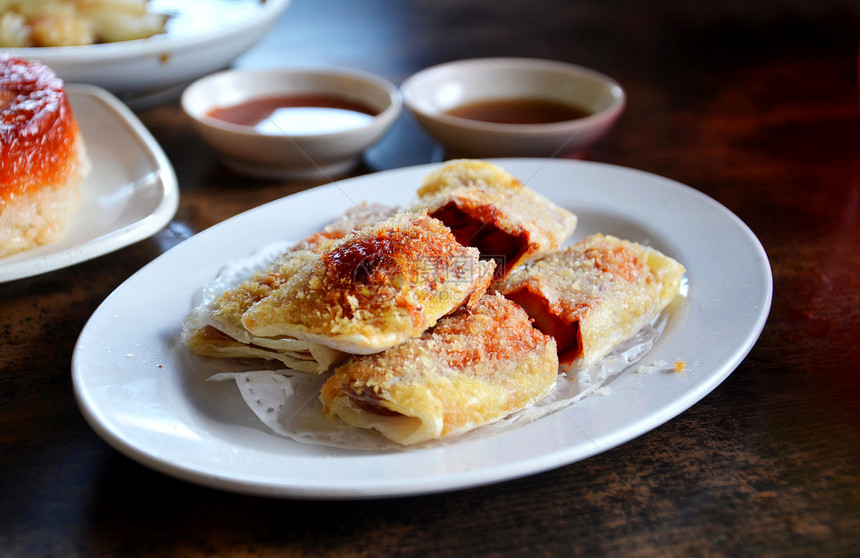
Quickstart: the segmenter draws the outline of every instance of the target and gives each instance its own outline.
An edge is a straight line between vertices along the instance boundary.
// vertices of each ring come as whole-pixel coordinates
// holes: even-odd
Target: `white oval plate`
[[[160,146],[134,114],[113,95],[98,87],[81,85],[67,85],[66,89],[91,162],[91,169],[80,184],[82,201],[80,209],[61,240],[0,259],[0,282],[32,276],[72,265],[116,250],[153,235],[170,222],[178,209],[179,193],[174,170]]]
[[[232,385],[206,386],[189,370],[177,333],[199,287],[214,277],[221,266],[272,242],[302,237],[318,229],[355,202],[407,203],[423,177],[438,165],[424,165],[350,179],[281,199],[230,219],[187,240],[147,265],[110,295],[89,320],[78,341],[71,366],[78,405],[94,430],[118,451],[158,471],[199,484],[237,492],[278,497],[325,498],[363,498],[439,492],[506,480],[575,462],[617,446],[673,418],[709,393],[734,370],[756,342],[768,314],[773,290],[768,258],[756,237],[736,216],[707,196],[676,182],[643,172],[601,164],[559,160],[511,159],[496,161],[533,188],[580,215],[577,238],[598,231],[652,244],[686,265],[690,294],[642,365],[683,360],[688,367],[681,373],[661,371],[647,375],[628,370],[609,384],[608,394],[591,396],[557,413],[500,434],[407,451],[366,452],[302,444],[274,435],[258,422]]]
[[[127,102],[145,99],[166,89],[183,86],[194,79],[225,67],[266,33],[289,4],[291,0],[151,0],[148,6],[150,12],[171,14],[166,33],[139,40],[81,46],[5,49],[21,56],[39,60],[49,66],[68,83],[84,83],[104,87]]]

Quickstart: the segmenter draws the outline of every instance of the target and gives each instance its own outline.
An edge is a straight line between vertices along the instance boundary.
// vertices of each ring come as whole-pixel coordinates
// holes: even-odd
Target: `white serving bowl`
[[[331,178],[345,174],[360,162],[363,151],[381,139],[394,123],[401,111],[401,98],[396,86],[377,76],[353,70],[333,68],[317,69],[280,69],[265,70],[227,70],[199,79],[186,88],[181,97],[181,105],[203,140],[219,152],[225,164],[238,172],[264,178],[304,179]],[[262,98],[283,95],[315,95],[330,95],[368,106],[378,113],[365,125],[347,130],[310,134],[264,133],[251,126],[230,123],[209,116],[210,110],[227,107]]]
[[[400,87],[404,104],[431,136],[447,147],[450,156],[491,157],[540,157],[575,156],[606,134],[621,114],[626,104],[626,96],[622,87],[614,80],[593,70],[571,64],[548,60],[521,58],[480,58],[452,62],[430,67],[409,77]],[[569,104],[587,110],[590,116],[558,122],[535,124],[511,124],[479,121],[445,114],[450,110],[465,104],[485,101],[535,98]]]
[[[150,11],[171,14],[166,33],[139,40],[79,46],[4,49],[26,58],[39,60],[53,69],[56,74],[67,82],[92,84],[105,88],[133,106],[139,99],[144,106],[149,96],[157,96],[172,88],[181,88],[197,78],[227,67],[237,57],[252,46],[268,31],[290,4],[292,0],[235,0],[230,3],[207,0],[153,0],[149,5]]]

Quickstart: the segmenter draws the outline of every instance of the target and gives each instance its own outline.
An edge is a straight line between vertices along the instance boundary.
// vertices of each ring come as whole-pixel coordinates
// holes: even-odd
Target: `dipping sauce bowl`
[[[315,69],[281,69],[265,70],[237,69],[220,72],[199,79],[186,88],[180,102],[202,139],[219,153],[225,165],[240,173],[268,179],[305,179],[334,178],[345,174],[359,164],[363,151],[381,139],[394,123],[401,111],[401,98],[396,86],[381,78],[359,71],[335,68]]]
[[[576,65],[549,60],[522,58],[481,58],[451,62],[431,67],[412,75],[403,82],[401,89],[404,104],[429,134],[447,148],[449,157],[547,157],[576,156],[606,134],[622,113],[626,103],[625,91],[616,81],[598,72]]]

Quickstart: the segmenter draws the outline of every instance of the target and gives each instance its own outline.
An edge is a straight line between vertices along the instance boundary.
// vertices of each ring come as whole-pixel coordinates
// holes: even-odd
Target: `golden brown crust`
[[[450,162],[426,176],[418,191],[419,201],[414,208],[428,210],[429,214],[445,222],[463,245],[479,247],[482,257],[495,258],[498,264],[497,275],[501,278],[516,266],[557,248],[572,234],[578,220],[575,215],[528,188],[521,181],[496,165],[478,160],[459,160]]]
[[[222,358],[246,357],[280,360],[292,368],[320,373],[328,369],[331,364],[342,361],[346,355],[314,343],[294,339],[287,336],[257,336],[247,331],[242,324],[242,316],[253,305],[269,296],[299,271],[314,260],[314,254],[350,232],[381,220],[393,214],[396,208],[379,204],[362,203],[349,209],[341,216],[318,232],[308,236],[279,255],[272,264],[257,272],[237,286],[227,290],[212,302],[193,309],[184,322],[186,344],[193,353],[203,356]]]
[[[337,239],[342,238],[348,234],[363,227],[386,219],[395,213],[396,207],[363,203],[350,208],[336,220],[328,224],[320,231],[310,235],[289,248],[264,269],[254,273],[252,277],[242,283],[236,288],[226,291],[216,301],[217,317],[235,326],[240,326],[241,317],[253,304],[268,296],[313,259],[313,254],[320,251]]]
[[[350,353],[362,354],[381,351],[407,339],[417,337],[444,315],[483,292],[491,279],[493,263],[479,262],[477,249],[462,247],[441,222],[422,213],[400,213],[379,224],[365,228],[336,241],[315,255],[314,261],[304,267],[271,294],[251,307],[243,316],[242,323],[248,331],[261,336],[285,335],[319,343]]]
[[[302,250],[319,251],[329,243],[343,237],[352,232],[369,225],[381,222],[397,213],[399,207],[363,201],[352,206],[336,219],[327,225],[320,231],[310,235],[295,245],[291,250]]]
[[[483,189],[492,189],[504,191],[512,194],[521,190],[523,186],[521,181],[497,165],[479,159],[459,159],[447,162],[439,168],[426,175],[417,193],[420,198],[427,198],[463,187],[477,187]]]
[[[631,337],[661,312],[678,293],[684,272],[681,264],[653,249],[614,237],[597,234],[588,237],[569,247],[514,270],[506,279],[494,285],[499,291],[524,306],[541,329],[554,335],[559,343],[562,362],[581,357],[583,363],[591,365],[602,358],[615,346]]]
[[[398,443],[413,444],[461,432],[495,421],[529,405],[550,391],[556,380],[558,365],[554,340],[535,329],[523,309],[496,293],[484,295],[473,308],[463,307],[441,320],[419,338],[407,341],[382,353],[355,357],[337,369],[322,389],[320,398],[327,414],[339,417],[350,425],[376,429]]]

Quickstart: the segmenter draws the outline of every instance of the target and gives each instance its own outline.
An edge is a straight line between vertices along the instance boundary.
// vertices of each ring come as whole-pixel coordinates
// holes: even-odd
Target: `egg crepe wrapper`
[[[336,368],[322,389],[320,398],[325,414],[356,427],[376,429],[398,443],[409,445],[455,435],[498,420],[535,402],[552,390],[558,375],[558,363],[554,338],[535,329],[526,313],[516,304],[496,293],[484,295],[472,308],[464,306],[443,318],[418,338],[409,340],[381,353],[358,356]]]
[[[415,449],[439,447],[467,440],[483,439],[522,426],[566,408],[587,397],[611,396],[613,379],[625,374],[634,373],[642,376],[644,381],[652,374],[672,374],[681,377],[687,372],[678,375],[670,364],[648,361],[649,352],[673,319],[674,311],[683,312],[683,307],[663,314],[655,323],[642,328],[634,337],[619,345],[608,355],[594,365],[582,368],[562,364],[554,389],[531,405],[493,422],[459,434],[407,446],[395,442],[372,430],[357,428],[326,416],[318,399],[329,374],[313,375],[290,371],[259,370],[250,362],[237,363],[226,361],[217,364],[221,370],[213,374],[212,365],[201,369],[199,363],[188,363],[195,377],[207,378],[201,389],[212,391],[211,396],[216,399],[230,396],[230,390],[224,391],[219,388],[225,384],[232,384],[247,408],[250,416],[274,434],[293,441],[327,447],[365,451],[404,451]],[[678,303],[681,307],[686,299],[679,297]]]
[[[319,401],[321,390],[329,374],[312,375],[285,370],[260,369],[256,360],[223,360],[215,366],[207,366],[202,371],[200,362],[192,362],[188,365],[199,376],[208,377],[212,390],[226,381],[235,383],[243,401],[257,419],[274,433],[299,442],[333,447],[376,451],[403,450],[404,446],[387,439],[375,431],[353,427],[326,417]],[[663,310],[656,320],[642,326],[632,337],[615,345],[608,354],[591,364],[581,359],[561,365],[555,387],[549,394],[523,409],[512,413],[495,422],[437,440],[422,442],[410,447],[435,447],[462,440],[493,435],[519,425],[526,424],[573,404],[585,397],[611,395],[612,379],[632,371],[644,375],[659,373],[680,374],[664,361],[650,362],[648,358],[650,351],[676,313],[682,312],[686,303],[685,295],[674,299],[669,310]],[[680,293],[686,295],[686,279],[682,278]]]
[[[418,200],[411,209],[423,209],[449,226],[461,244],[478,248],[483,258],[493,258],[497,264],[496,277],[502,278],[519,265],[558,249],[573,233],[577,224],[577,216],[524,185],[521,181],[497,165],[479,160],[462,159],[449,162],[425,177],[417,193]]]
[[[461,246],[445,225],[423,213],[403,212],[337,240],[313,255],[313,259],[265,298],[253,304],[242,316],[242,325],[254,335],[269,337],[286,336],[320,344],[350,354],[368,354],[381,351],[420,335],[440,318],[463,304],[471,304],[480,298],[492,279],[494,263],[480,260],[477,249]]]
[[[352,207],[321,230],[296,243],[275,243],[255,254],[234,263],[221,271],[215,280],[201,289],[201,297],[183,321],[183,339],[190,350],[199,356],[230,359],[239,358],[261,359],[279,362],[285,367],[312,373],[321,373],[348,357],[345,353],[311,341],[294,339],[288,336],[260,336],[248,332],[241,323],[242,314],[256,302],[268,296],[311,260],[314,254],[333,241],[361,227],[381,221],[395,213],[396,208],[380,204],[363,203]]]
[[[581,360],[584,365],[592,365],[609,353],[615,346],[633,336],[642,328],[654,320],[679,293],[685,271],[683,265],[653,248],[608,235],[595,234],[581,240],[575,244],[516,269],[505,279],[494,284],[495,288],[522,306],[534,320],[537,327],[557,339],[560,362]]]
[[[679,294],[654,322],[643,327],[631,338],[621,343],[595,364],[586,365],[580,361],[561,365],[555,388],[544,398],[491,424],[483,425],[457,436],[406,446],[393,442],[375,431],[356,428],[326,417],[319,401],[322,386],[328,380],[329,374],[307,374],[285,370],[261,369],[259,360],[209,360],[205,364],[190,357],[186,366],[195,378],[207,378],[202,389],[215,390],[218,397],[229,397],[230,391],[224,392],[218,386],[231,382],[251,414],[272,433],[297,442],[330,447],[368,451],[401,451],[407,448],[438,447],[464,440],[479,439],[527,424],[567,407],[588,396],[611,396],[612,381],[623,374],[634,373],[643,377],[654,374],[677,374],[670,363],[649,360],[649,353],[664,332],[677,325],[686,309],[687,282],[683,278]],[[221,279],[234,283],[247,276],[249,269],[258,269],[282,252],[283,245],[274,245],[247,258],[233,262],[222,270]],[[217,283],[202,289],[201,298],[216,296],[223,290]],[[694,370],[690,367],[681,376]]]

